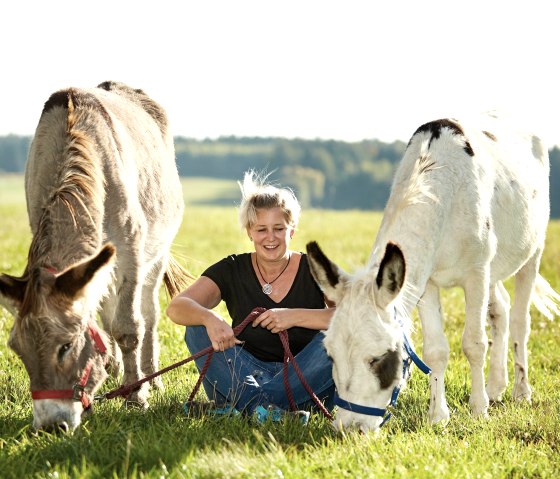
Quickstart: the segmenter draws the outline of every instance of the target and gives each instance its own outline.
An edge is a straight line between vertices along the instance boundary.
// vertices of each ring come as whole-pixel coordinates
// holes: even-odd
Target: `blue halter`
[[[406,381],[410,375],[410,369],[412,362],[425,374],[430,374],[431,370],[420,358],[416,353],[404,329],[402,321],[398,318],[396,308],[395,310],[395,319],[397,319],[403,329],[403,349],[404,353],[402,378]],[[382,417],[383,419],[381,425],[382,426],[389,420],[392,414],[385,409],[360,405],[345,400],[341,398],[335,390],[334,404],[342,408],[352,412],[366,415]],[[393,407],[397,404],[397,399],[401,389],[400,384],[393,389],[389,407]]]

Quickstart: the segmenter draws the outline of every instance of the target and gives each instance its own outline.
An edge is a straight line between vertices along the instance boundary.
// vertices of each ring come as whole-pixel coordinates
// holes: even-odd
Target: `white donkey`
[[[466,313],[462,347],[471,367],[472,391],[469,402],[474,415],[486,415],[490,400],[499,401],[508,383],[507,360],[508,326],[511,334],[515,364],[513,398],[531,400],[528,374],[527,344],[530,328],[529,307],[532,299],[539,310],[549,318],[558,313],[559,297],[538,273],[549,216],[549,167],[547,150],[538,136],[520,132],[489,114],[475,125],[449,120],[434,121],[421,126],[412,137],[397,171],[379,232],[367,266],[363,272],[351,276],[329,261],[314,241],[307,246],[312,273],[328,298],[338,305],[323,343],[333,360],[333,374],[343,409],[338,410],[335,427],[355,426],[363,430],[376,430],[382,422],[382,415],[369,416],[368,407],[383,413],[403,381],[403,331],[408,334],[410,312],[417,305],[422,325],[424,358],[430,369],[430,420],[435,423],[449,419],[449,410],[445,399],[444,374],[449,355],[449,344],[444,334],[439,289],[458,286],[465,291]],[[492,336],[488,382],[485,389],[484,369],[488,340],[485,330],[487,315],[490,321]],[[510,299],[501,281],[515,274],[515,299],[509,321]]]

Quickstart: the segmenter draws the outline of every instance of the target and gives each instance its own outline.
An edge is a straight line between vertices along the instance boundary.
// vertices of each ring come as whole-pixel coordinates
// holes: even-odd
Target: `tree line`
[[[304,207],[339,209],[361,209],[382,210],[389,195],[393,175],[406,147],[406,143],[399,141],[385,143],[374,139],[353,142],[275,138],[221,137],[217,139],[198,140],[182,137],[175,137],[176,160],[180,176],[208,177],[239,180],[247,169],[269,173],[271,180],[293,188]],[[31,138],[29,136],[8,135],[0,138],[0,173],[23,173]],[[560,218],[560,148],[554,147],[549,151],[551,168],[550,183],[551,217]]]

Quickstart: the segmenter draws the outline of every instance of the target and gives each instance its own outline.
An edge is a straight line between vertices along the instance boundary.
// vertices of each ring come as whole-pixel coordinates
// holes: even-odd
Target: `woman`
[[[261,419],[269,415],[274,419],[281,416],[280,412],[290,408],[282,375],[283,349],[278,333],[288,331],[291,350],[308,384],[327,407],[332,407],[334,384],[332,377],[332,364],[323,347],[323,330],[327,329],[333,310],[326,305],[324,296],[310,274],[305,254],[291,251],[289,246],[298,222],[301,207],[291,190],[268,185],[252,171],[248,171],[241,185],[242,199],[239,211],[239,219],[254,247],[254,252],[228,256],[210,267],[189,287],[173,299],[167,309],[168,316],[177,324],[186,326],[185,341],[192,354],[211,345],[219,354],[215,354],[203,383],[207,395],[221,407],[227,406],[251,414],[256,411]],[[289,381],[295,401],[300,409],[309,409],[314,403],[297,377],[294,369],[289,367]],[[267,309],[236,338],[232,328],[240,324],[255,307],[262,307]],[[223,300],[233,321],[231,326],[213,309]],[[200,358],[195,362],[200,370],[206,358]]]

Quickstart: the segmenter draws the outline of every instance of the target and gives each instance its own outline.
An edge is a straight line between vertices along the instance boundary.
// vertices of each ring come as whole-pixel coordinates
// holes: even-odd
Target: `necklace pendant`
[[[264,294],[269,295],[270,295],[272,291],[272,287],[271,284],[267,283],[266,283],[262,286],[262,290]]]

